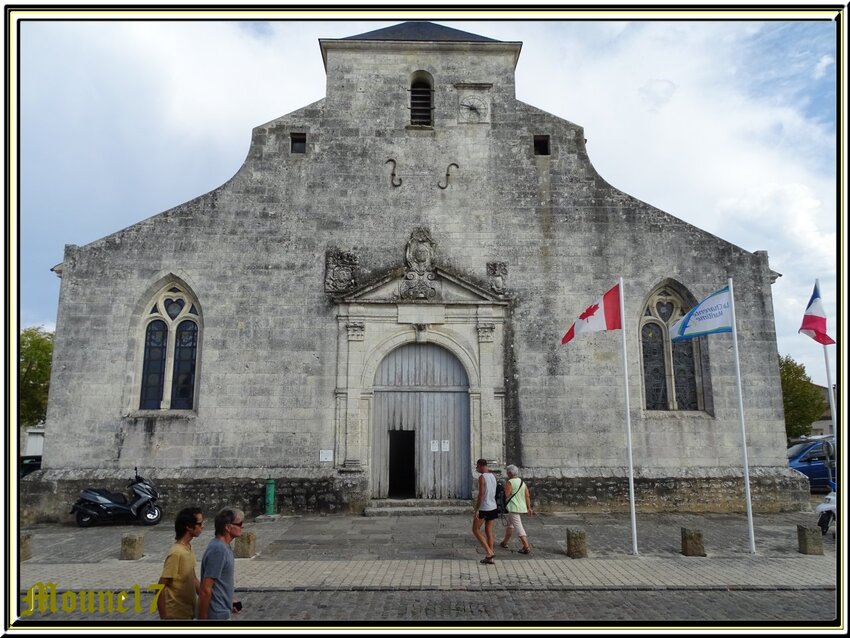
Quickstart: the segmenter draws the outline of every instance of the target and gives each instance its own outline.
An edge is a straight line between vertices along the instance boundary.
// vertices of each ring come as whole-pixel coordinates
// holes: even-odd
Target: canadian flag
[[[826,315],[823,307],[819,289],[819,282],[816,280],[812,296],[805,311],[802,324],[798,332],[807,335],[819,343],[827,346],[836,343],[827,333],[827,328]]]
[[[621,329],[620,302],[620,291],[619,284],[616,284],[582,312],[578,319],[569,329],[561,340],[562,345],[569,343],[576,335],[586,332],[591,332]]]

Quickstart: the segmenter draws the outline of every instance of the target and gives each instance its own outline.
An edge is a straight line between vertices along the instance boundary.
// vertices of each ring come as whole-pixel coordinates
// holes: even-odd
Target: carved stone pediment
[[[335,298],[338,303],[425,303],[448,304],[479,304],[506,303],[503,292],[504,288],[491,285],[489,290],[436,265],[437,259],[436,245],[426,228],[417,228],[412,233],[405,247],[404,265],[387,272],[359,285],[344,289],[337,288]]]
[[[407,303],[472,304],[507,304],[504,298],[497,295],[436,266],[429,274],[428,282],[420,280],[423,287],[427,286],[434,293],[423,297],[411,296],[410,282],[415,280],[408,279],[408,272],[402,269],[398,269],[372,281],[338,299],[341,303]]]

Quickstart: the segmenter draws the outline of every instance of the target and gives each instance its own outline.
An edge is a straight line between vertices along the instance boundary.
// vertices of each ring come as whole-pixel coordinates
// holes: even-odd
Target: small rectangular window
[[[306,133],[291,133],[291,153],[297,153],[301,154],[306,153]]]
[[[547,135],[535,135],[533,139],[534,143],[534,155],[550,155],[550,137]]]

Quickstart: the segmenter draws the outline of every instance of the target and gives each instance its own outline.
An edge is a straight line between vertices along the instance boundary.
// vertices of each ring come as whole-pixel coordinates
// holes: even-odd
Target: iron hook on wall
[[[438,187],[442,189],[446,189],[448,187],[450,175],[450,170],[453,166],[459,170],[459,165],[453,162],[448,165],[445,176],[446,178],[446,182],[443,186],[438,180]]]
[[[391,186],[398,187],[402,185],[402,178],[398,177],[398,181],[396,184],[396,168],[397,162],[393,159],[388,159],[384,164],[392,163],[393,167],[392,166],[391,179]]]

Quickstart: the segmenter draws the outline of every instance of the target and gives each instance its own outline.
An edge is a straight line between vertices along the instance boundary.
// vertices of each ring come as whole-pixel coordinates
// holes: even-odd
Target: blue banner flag
[[[732,332],[732,312],[730,290],[728,285],[705,298],[670,328],[671,342],[678,342],[710,334],[726,332]]]

